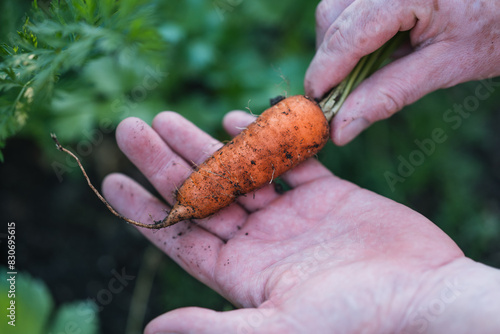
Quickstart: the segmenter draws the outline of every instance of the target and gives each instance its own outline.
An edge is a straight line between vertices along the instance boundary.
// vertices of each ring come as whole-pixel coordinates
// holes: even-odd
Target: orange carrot
[[[178,190],[176,197],[177,201],[168,215],[163,221],[156,222],[155,227],[160,228],[172,225],[183,220],[195,218],[205,218],[217,212],[230,204],[239,196],[256,190],[315,154],[325,145],[329,137],[329,125],[322,111],[316,102],[301,95],[297,95],[284,99],[265,111],[256,120],[231,141],[221,148],[197,168]]]

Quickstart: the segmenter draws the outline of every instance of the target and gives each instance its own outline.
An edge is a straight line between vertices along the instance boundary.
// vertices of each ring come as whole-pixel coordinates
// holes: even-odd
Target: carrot
[[[207,217],[232,203],[237,197],[256,190],[315,154],[325,145],[329,137],[329,125],[322,111],[316,102],[301,95],[297,95],[284,99],[262,113],[255,122],[250,125],[231,141],[221,148],[197,168],[178,190],[176,197],[177,201],[167,217],[155,225],[159,228],[169,226],[186,219]]]

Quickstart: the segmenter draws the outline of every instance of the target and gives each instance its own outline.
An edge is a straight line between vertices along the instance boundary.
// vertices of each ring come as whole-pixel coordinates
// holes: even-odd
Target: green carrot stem
[[[322,100],[319,103],[328,121],[330,121],[340,109],[350,93],[365,79],[373,73],[383,65],[391,54],[399,47],[406,38],[408,34],[407,32],[398,32],[396,35],[381,47],[372,53],[361,58],[358,63],[352,71],[346,78],[330,91],[330,93]]]

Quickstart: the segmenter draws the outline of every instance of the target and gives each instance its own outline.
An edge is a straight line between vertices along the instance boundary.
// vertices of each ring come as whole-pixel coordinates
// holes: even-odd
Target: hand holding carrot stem
[[[168,228],[157,230],[138,228],[141,232],[189,273],[219,293],[240,309],[227,312],[219,312],[193,307],[171,311],[152,321],[145,330],[146,334],[167,333],[353,333],[357,332],[376,333],[444,333],[453,325],[464,333],[474,332],[491,333],[499,327],[500,291],[496,286],[500,278],[499,271],[467,259],[453,241],[427,219],[412,210],[336,177],[315,159],[311,159],[281,176],[293,189],[283,194],[276,193],[273,185],[267,185],[208,218],[191,222],[182,222]],[[176,188],[191,172],[193,164],[199,164],[222,145],[178,114],[167,112],[156,116],[152,128],[139,119],[129,118],[122,122],[117,129],[117,141],[124,153],[141,170],[167,202],[172,202]],[[163,218],[168,207],[126,176],[114,173],[105,179],[102,190],[110,203],[122,214],[139,221]],[[233,135],[253,121],[253,117],[243,112],[232,112],[224,120],[225,128]]]
[[[498,1],[482,0],[466,0],[462,1],[444,0],[389,1],[381,0],[322,0],[316,11],[318,49],[306,75],[305,84],[307,95],[320,99],[329,89],[338,84],[355,66],[362,57],[376,50],[399,31],[410,31],[411,44],[400,50],[400,58],[377,72],[357,88],[346,100],[339,114],[331,123],[333,141],[340,146],[346,144],[372,123],[387,118],[405,106],[414,102],[434,90],[453,86],[462,82],[500,76],[500,8]]]
[[[156,229],[171,226],[183,220],[205,218],[228,206],[240,196],[250,193],[273,181],[273,179],[297,166],[320,151],[326,143],[330,134],[329,123],[336,114],[352,90],[381,65],[394,50],[404,40],[405,34],[400,33],[374,52],[362,58],[353,70],[338,86],[333,88],[318,104],[307,96],[299,95],[284,98],[267,109],[253,122],[232,140],[215,152],[195,169],[176,192],[175,203],[166,217],[149,225],[127,219],[130,223],[143,227]]]

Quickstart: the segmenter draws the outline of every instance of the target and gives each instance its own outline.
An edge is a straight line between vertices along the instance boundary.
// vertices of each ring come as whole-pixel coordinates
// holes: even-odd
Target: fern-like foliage
[[[133,88],[155,64],[160,64],[165,46],[157,32],[156,0],[60,0],[54,1],[45,9],[34,0],[32,11],[21,30],[10,36],[11,43],[0,44],[0,149],[4,147],[6,139],[33,123],[30,132],[47,134],[51,130],[66,130],[65,136],[78,137],[74,127],[66,127],[70,123],[90,127],[96,118],[105,116],[113,119],[111,104],[120,105],[120,101],[127,98]],[[106,79],[116,84],[105,85]],[[60,124],[51,121],[61,119]]]

